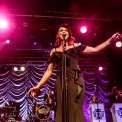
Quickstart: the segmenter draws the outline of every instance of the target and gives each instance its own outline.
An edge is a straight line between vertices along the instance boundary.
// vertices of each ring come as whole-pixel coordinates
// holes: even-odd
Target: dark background
[[[122,0],[60,0],[5,0],[0,0],[0,13],[10,20],[9,29],[4,32],[0,31],[1,55],[3,61],[4,56],[9,54],[9,56],[13,58],[14,56],[19,57],[19,53],[15,51],[11,53],[10,50],[24,50],[20,57],[20,58],[24,56],[33,57],[35,56],[40,58],[36,51],[34,54],[31,55],[27,54],[33,52],[29,50],[45,50],[51,49],[54,43],[56,28],[62,23],[68,23],[70,26],[74,36],[76,37],[77,42],[81,42],[82,44],[86,44],[91,46],[95,46],[103,42],[110,37],[113,33],[118,32],[122,33]],[[111,78],[114,83],[115,84],[122,89],[122,48],[116,48],[114,43],[107,48],[102,53],[90,58],[99,58],[98,64],[100,64],[100,60],[107,59],[107,64],[111,64],[110,72]],[[79,27],[84,23],[88,25],[88,32],[86,35],[82,35],[79,31]],[[5,39],[11,39],[11,45],[3,45]],[[95,61],[90,62],[91,60],[86,59],[89,65],[90,64]],[[8,61],[10,61],[5,59],[2,63]],[[12,64],[16,61],[12,59]],[[32,44],[36,41],[37,45]]]

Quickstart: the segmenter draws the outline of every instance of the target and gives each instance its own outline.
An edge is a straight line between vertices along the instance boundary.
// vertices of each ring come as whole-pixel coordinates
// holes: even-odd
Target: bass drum
[[[46,122],[49,118],[50,112],[50,111],[49,107],[42,105],[44,106],[40,106],[37,110],[36,113],[38,118],[41,120]]]
[[[18,122],[14,119],[16,118],[8,118],[7,122]]]

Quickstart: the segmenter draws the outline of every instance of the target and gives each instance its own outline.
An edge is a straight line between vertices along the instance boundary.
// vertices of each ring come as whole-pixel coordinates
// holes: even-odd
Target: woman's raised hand
[[[121,37],[122,39],[121,33],[120,35],[117,31],[117,33],[113,34],[111,38],[111,42],[113,42],[120,39]]]

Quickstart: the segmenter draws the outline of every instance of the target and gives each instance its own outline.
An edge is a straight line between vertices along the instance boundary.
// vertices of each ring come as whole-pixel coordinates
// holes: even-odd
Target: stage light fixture
[[[86,26],[82,26],[80,29],[81,34],[82,33],[86,33],[87,31],[87,27]]]
[[[80,42],[77,44],[81,45],[83,43]]]
[[[6,41],[6,44],[9,44],[10,42],[10,40],[8,38]]]
[[[14,71],[18,71],[18,67],[15,66],[13,69]]]
[[[25,71],[25,67],[23,66],[21,66],[20,69],[21,71]]]
[[[26,68],[23,66],[14,66],[13,69],[15,71],[25,71]]]
[[[34,40],[33,45],[36,46],[37,44],[36,40],[35,42]]]
[[[99,71],[102,71],[104,69],[102,68],[104,67],[100,66],[98,67]]]
[[[7,28],[8,24],[8,22],[4,19],[0,19],[0,28],[2,29]]]
[[[116,47],[122,47],[122,42],[121,41],[117,41],[116,43]]]

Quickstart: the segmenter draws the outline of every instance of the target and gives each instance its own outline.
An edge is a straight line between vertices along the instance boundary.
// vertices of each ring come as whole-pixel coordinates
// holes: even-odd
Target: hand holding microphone
[[[120,39],[121,37],[122,39],[122,35],[117,32],[118,33],[113,34],[111,38],[111,40],[112,42]]]

